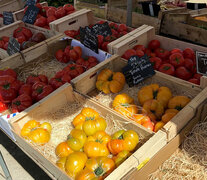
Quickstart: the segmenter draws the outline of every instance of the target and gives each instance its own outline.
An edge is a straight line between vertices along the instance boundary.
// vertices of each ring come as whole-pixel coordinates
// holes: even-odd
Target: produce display
[[[37,4],[35,6],[39,8],[39,12],[36,18],[34,25],[48,29],[50,29],[49,24],[49,23],[72,13],[76,11],[75,10],[74,7],[70,4],[65,4],[62,8],[61,6],[57,8],[52,6],[43,6],[39,3],[35,3]],[[28,6],[26,6],[24,10],[24,14],[26,13]]]
[[[194,17],[194,19],[207,22],[207,16],[197,16],[199,17]]]
[[[111,42],[124,35],[130,32],[130,31],[126,25],[124,24],[117,24],[113,22],[110,22],[109,24],[110,30],[111,28],[112,35],[108,36],[105,37],[101,35],[97,35],[98,41],[98,47],[103,50],[107,52],[108,52],[108,50],[107,45]],[[68,36],[74,38],[78,40],[80,40],[80,29],[78,30],[66,30],[64,33]],[[89,28],[92,28],[94,25],[99,24],[103,24],[108,21],[104,21],[102,20],[95,24],[89,25]]]
[[[148,43],[148,47],[144,47],[143,45],[137,45],[132,49],[127,50],[122,56],[125,59],[129,60],[130,57],[135,55],[141,57],[145,54],[147,54],[150,58],[150,60],[155,70],[157,70],[166,74],[171,75],[190,82],[199,85],[200,83],[200,79],[202,75],[198,74],[197,73],[195,52],[191,48],[187,48],[182,51],[181,49],[175,48],[170,51],[167,50],[163,48],[161,48],[161,42],[157,40],[153,40]]]

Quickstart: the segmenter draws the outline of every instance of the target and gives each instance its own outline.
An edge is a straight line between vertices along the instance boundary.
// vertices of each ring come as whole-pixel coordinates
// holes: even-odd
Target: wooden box
[[[3,14],[3,11],[9,11],[13,12],[21,9],[25,7],[24,6],[25,2],[21,0],[1,0],[0,3],[0,14]]]
[[[121,69],[127,65],[127,60],[121,59],[118,55],[111,58],[111,61],[105,61],[104,64],[98,65],[93,69],[89,70],[84,76],[80,76],[76,79],[76,83],[73,83],[74,88],[79,92],[83,93],[92,98],[103,105],[111,109],[111,103],[117,94],[126,93],[130,95],[135,101],[135,105],[139,105],[137,98],[137,94],[139,89],[144,86],[148,85],[152,83],[156,83],[162,86],[166,86],[171,89],[173,96],[178,95],[183,95],[187,96],[191,98],[191,102],[186,106],[170,121],[164,126],[163,131],[167,133],[167,141],[169,141],[175,137],[179,132],[194,116],[198,105],[196,99],[198,94],[202,92],[202,88],[198,86],[195,86],[192,84],[177,78],[158,72],[152,77],[145,80],[141,83],[133,87],[129,88],[127,84],[125,85],[124,89],[120,92],[116,94],[112,94],[106,95],[97,91],[95,84],[98,72],[99,72],[103,69],[108,68],[116,72],[123,70]]]
[[[83,9],[82,10],[75,12],[72,16],[68,17],[64,17],[60,19],[50,23],[50,28],[55,31],[62,32],[66,31],[67,30],[77,30],[81,27],[89,26],[90,24],[94,24],[103,19],[102,19],[95,17],[94,16],[92,11],[91,10]],[[128,30],[131,32],[123,36],[108,44],[108,52],[111,53],[112,47],[113,45],[126,39],[131,35],[137,31],[135,30],[131,31],[133,29],[129,27],[128,26]]]
[[[17,145],[35,161],[45,172],[49,174],[52,179],[59,179],[61,180],[70,179],[69,176],[55,165],[57,159],[54,152],[56,146],[66,138],[72,128],[71,122],[75,116],[80,112],[83,107],[90,107],[94,109],[100,113],[100,115],[106,119],[108,126],[106,132],[111,134],[117,131],[117,128],[134,129],[139,135],[140,139],[140,143],[133,154],[109,175],[106,179],[114,180],[115,179],[120,179],[123,177],[128,178],[127,174],[137,168],[140,163],[154,156],[166,143],[166,137],[165,133],[161,131],[155,134],[151,132],[145,130],[143,127],[136,124],[132,121],[128,121],[122,117],[103,106],[90,99],[86,98],[78,93],[73,91],[71,85],[66,84],[58,89],[47,97],[34,105],[28,109],[24,112],[18,115],[12,119],[11,124],[16,141]],[[46,121],[50,122],[52,124],[53,128],[51,136],[51,140],[44,146],[40,147],[27,141],[20,136],[20,131],[23,126],[27,121],[33,119],[41,122]],[[59,134],[53,134],[53,132],[57,132],[58,129]],[[55,120],[51,117],[55,117],[52,114],[53,112],[56,118]],[[63,112],[60,115],[58,112],[59,111]],[[55,114],[58,113],[59,116]]]
[[[7,36],[12,37],[13,35],[14,30],[20,27],[25,27],[31,30],[33,34],[35,34],[39,32],[43,33],[47,39],[48,39],[56,35],[60,34],[61,33],[49,30],[39,27],[25,23],[21,21],[16,21],[18,22],[15,22],[0,29],[0,37],[5,36]],[[6,50],[5,50],[1,48],[0,49],[0,58],[3,59],[9,56],[9,55]],[[40,46],[46,42],[43,41],[41,42],[36,44],[35,46]],[[23,53],[24,51],[25,50],[20,51]]]
[[[136,34],[129,38],[124,41],[120,42],[120,43],[113,46],[112,54],[117,54],[121,56],[125,53],[125,51],[132,48],[136,45],[141,44],[139,45],[143,45],[146,47],[151,40],[155,39],[159,40],[161,44],[161,48],[163,48],[170,51],[171,50],[174,48],[178,48],[182,50],[183,50],[186,48],[192,48],[194,51],[207,52],[207,48],[205,47],[189,43],[173,39],[168,38],[163,36],[155,35],[155,31],[153,27],[152,26],[148,26],[144,28],[142,28],[143,26],[140,27],[141,30],[136,33]],[[207,86],[207,79],[204,75],[201,79],[201,87],[203,88]],[[174,78],[177,79],[179,78]],[[196,84],[191,84],[194,85]]]

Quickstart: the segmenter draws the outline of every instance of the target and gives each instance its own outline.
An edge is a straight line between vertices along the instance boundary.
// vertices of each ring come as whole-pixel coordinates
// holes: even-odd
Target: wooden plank
[[[114,120],[124,124],[124,127],[128,129],[128,128],[133,129],[139,133],[141,133],[143,130],[134,124],[136,123],[130,123],[130,122],[126,124],[126,119],[112,112],[95,102],[89,99],[84,98],[84,97],[77,93],[73,92],[71,87],[69,84],[65,84],[65,85],[58,89],[49,96],[45,98],[35,105],[33,105],[33,108],[23,115],[21,114],[17,115],[11,122],[17,141],[17,143],[28,155],[34,159],[36,163],[42,167],[47,173],[51,173],[56,179],[70,179],[66,174],[66,173],[59,169],[51,160],[44,157],[43,152],[36,150],[36,148],[22,138],[20,136],[20,130],[24,123],[30,119],[34,117],[34,114],[40,114],[54,111],[61,107],[67,103],[73,103],[74,101],[78,101],[83,102],[88,105],[95,108],[104,118],[108,114],[114,117]],[[154,154],[157,151],[166,144],[165,137],[165,133],[160,131],[148,141],[138,148],[133,155],[129,157],[127,161],[123,163],[110,174],[106,179],[114,179],[115,177],[119,179],[123,176],[128,173],[129,170],[128,161],[131,160],[130,163],[134,162],[135,167],[147,157],[151,158]],[[146,138],[152,135],[152,133],[148,133],[144,131],[142,134]]]
[[[13,12],[18,10],[24,7],[24,5],[23,1],[19,0],[15,0],[11,1],[2,1],[2,4],[0,4],[0,13],[3,14],[3,11],[9,11]],[[4,3],[5,2],[7,3]]]

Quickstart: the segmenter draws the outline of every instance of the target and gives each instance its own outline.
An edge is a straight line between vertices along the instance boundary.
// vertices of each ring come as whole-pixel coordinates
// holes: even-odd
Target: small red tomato
[[[188,81],[195,84],[199,85],[200,83],[198,79],[194,78],[190,79]]]
[[[144,52],[141,50],[136,50],[136,54],[139,58],[140,57],[144,56]]]
[[[175,72],[176,76],[177,77],[184,80],[189,80],[192,76],[191,72],[184,67],[185,66],[181,66],[177,68]]]
[[[61,49],[57,51],[55,55],[56,59],[61,62],[66,63],[70,62],[69,61],[66,56],[66,55],[63,51],[62,49]]]
[[[19,90],[19,95],[23,94],[27,94],[27,95],[31,96],[32,92],[32,85],[28,84],[25,84],[21,86]]]
[[[47,25],[47,18],[43,17],[41,17],[37,19],[36,20],[34,24],[35,25],[41,27],[43,27]]]
[[[171,64],[175,67],[183,66],[185,61],[182,55],[183,54],[178,53],[174,53],[170,55],[169,59]]]
[[[162,60],[160,58],[156,57],[151,57],[150,60],[151,64],[152,62],[153,67],[155,70],[159,70],[160,67],[162,63]]]
[[[184,58],[188,58],[194,60],[195,56],[195,52],[190,48],[186,48],[183,52],[183,54]]]
[[[59,7],[55,13],[55,17],[57,18],[61,18],[65,16],[66,14],[66,12],[64,8],[63,7]]]
[[[118,30],[118,25],[116,23],[112,22],[110,24],[109,22],[109,27],[112,29],[110,30],[115,29],[113,30]]]
[[[78,31],[72,30],[67,30],[63,32],[65,33],[65,34],[70,37],[75,38],[76,35],[78,35]]]
[[[151,40],[148,45],[148,47],[150,50],[154,50],[160,48],[160,41],[158,40]]]
[[[64,10],[68,12],[73,11],[76,9],[70,4],[65,4],[63,7]]]
[[[178,53],[183,54],[182,50],[177,48],[175,48],[171,50],[170,53],[171,54]]]
[[[54,16],[52,15],[48,17],[47,20],[47,24],[48,24],[56,20],[57,18]]]
[[[170,52],[161,48],[157,48],[159,49],[155,49],[155,53],[157,57],[161,58],[163,60],[168,60],[169,58]]]
[[[203,76],[200,74],[196,74],[198,73],[194,74],[193,78],[195,78],[199,80],[200,82],[200,78]]]
[[[46,15],[47,17],[51,16],[55,16],[56,8],[53,8],[51,7],[47,10]]]
[[[132,48],[135,50],[142,50],[144,53],[146,48],[145,49],[144,45],[137,45]]]
[[[129,60],[131,56],[135,56],[136,55],[136,51],[134,49],[131,49],[127,50],[124,54],[123,56],[122,54],[122,58],[127,59],[125,60]]]
[[[103,42],[101,48],[103,51],[108,52],[108,47],[107,47],[109,43],[110,42]]]
[[[119,35],[118,31],[117,31],[113,29],[111,29],[112,35],[113,37],[114,35],[117,39],[119,36]]]
[[[173,75],[172,76],[176,73],[175,72],[174,66],[168,63],[164,63],[166,64],[162,64],[159,69],[159,71],[169,75]]]
[[[193,60],[189,59],[190,58],[185,58],[184,61],[184,66],[189,70],[191,70],[193,66],[194,65]]]
[[[0,101],[0,113],[1,113],[8,109],[8,106],[4,103]]]
[[[120,32],[126,31],[127,33],[127,26],[124,24],[119,24],[118,29],[119,33]]]

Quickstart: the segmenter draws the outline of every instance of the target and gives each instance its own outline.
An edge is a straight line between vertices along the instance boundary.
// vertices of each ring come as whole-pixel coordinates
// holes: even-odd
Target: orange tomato
[[[154,132],[156,132],[162,128],[165,124],[164,122],[160,121],[156,123],[154,130]]]
[[[73,152],[71,148],[68,146],[67,142],[62,142],[56,147],[55,152],[55,153],[59,158],[63,157],[66,157]]]
[[[154,130],[154,124],[153,124],[148,116],[141,114],[137,114],[132,116],[132,120],[133,120],[139,124],[152,131]]]

